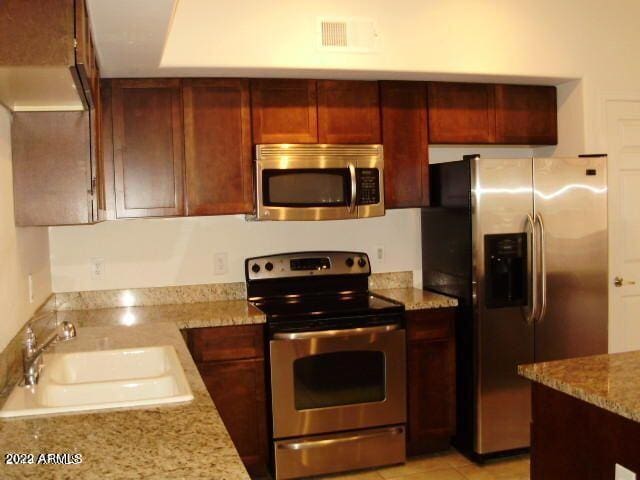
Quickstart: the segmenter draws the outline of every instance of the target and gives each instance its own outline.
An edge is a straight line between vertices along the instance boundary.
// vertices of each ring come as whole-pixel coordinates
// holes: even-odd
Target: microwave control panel
[[[360,168],[356,170],[356,175],[358,187],[357,193],[358,191],[357,205],[367,205],[378,204],[380,200],[381,191],[380,193],[379,171],[377,168]]]

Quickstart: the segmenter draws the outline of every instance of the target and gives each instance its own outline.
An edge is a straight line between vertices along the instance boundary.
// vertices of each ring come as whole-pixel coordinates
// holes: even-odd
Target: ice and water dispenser
[[[493,234],[484,236],[486,290],[485,301],[487,308],[496,308],[520,306],[528,305],[527,256],[527,237],[525,233],[513,233],[511,234]]]

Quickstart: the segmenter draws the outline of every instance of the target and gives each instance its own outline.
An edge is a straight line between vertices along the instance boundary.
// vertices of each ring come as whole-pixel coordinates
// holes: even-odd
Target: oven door
[[[270,363],[274,438],[280,438],[406,423],[406,378],[405,333],[397,324],[356,329],[289,333],[275,333],[270,343]]]
[[[257,218],[263,220],[328,220],[358,218],[356,191],[356,163],[342,158],[302,158],[290,159],[284,157],[260,160],[256,162]]]

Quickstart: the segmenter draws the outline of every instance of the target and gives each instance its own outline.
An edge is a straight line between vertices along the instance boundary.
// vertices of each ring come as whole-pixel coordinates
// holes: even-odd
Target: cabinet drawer
[[[455,308],[447,308],[443,309],[406,311],[407,339],[408,342],[430,340],[437,340],[447,338],[452,335],[452,329],[455,316]]]
[[[188,330],[189,344],[192,355],[196,362],[207,362],[224,360],[256,358],[263,357],[264,353],[263,336],[263,325],[248,325],[244,326],[232,326],[201,328]]]

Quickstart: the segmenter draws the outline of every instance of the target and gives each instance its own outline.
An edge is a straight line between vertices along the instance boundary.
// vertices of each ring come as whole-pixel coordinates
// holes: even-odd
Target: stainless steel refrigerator
[[[602,155],[560,158],[491,159],[474,156],[465,156],[462,161],[431,165],[431,206],[422,210],[423,288],[458,297],[461,306],[457,327],[457,430],[455,444],[463,451],[476,459],[527,448],[530,443],[531,394],[529,382],[517,375],[517,365],[607,352],[608,313],[607,192],[606,157]]]

